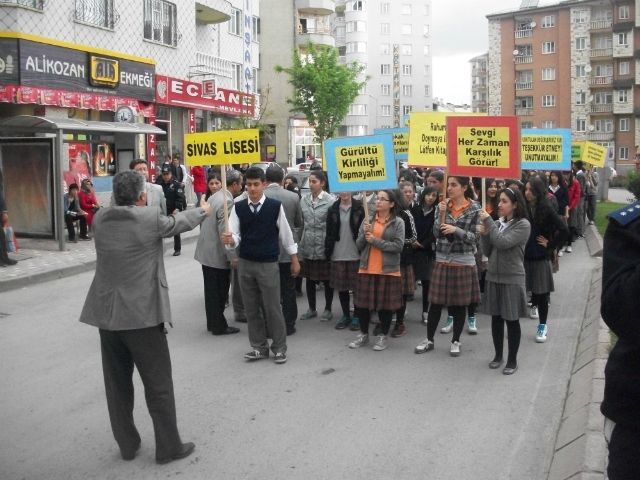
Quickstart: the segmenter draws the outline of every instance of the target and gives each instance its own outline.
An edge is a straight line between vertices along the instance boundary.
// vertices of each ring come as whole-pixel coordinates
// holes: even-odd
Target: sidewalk
[[[58,240],[49,240],[22,238],[18,238],[19,252],[15,254],[10,254],[11,258],[18,260],[18,265],[0,268],[0,293],[9,291],[74,275],[95,269],[96,259],[95,245],[93,241],[78,241],[78,243],[66,243],[66,251],[62,252],[58,250]],[[187,243],[197,241],[200,230],[198,226],[194,229],[181,235],[183,245]],[[173,238],[165,239],[166,245],[166,255],[173,255]]]

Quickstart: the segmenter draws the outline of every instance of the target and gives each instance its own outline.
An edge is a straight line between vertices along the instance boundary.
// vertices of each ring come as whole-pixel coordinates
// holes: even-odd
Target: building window
[[[402,74],[406,76],[411,75],[412,75],[412,65],[408,64],[404,64],[402,67]]]
[[[596,120],[594,123],[595,131],[598,132],[602,132],[609,133],[613,132],[613,120],[609,119],[607,120]]]
[[[612,48],[613,41],[611,35],[604,37],[596,37],[595,40],[595,48],[598,49],[605,49]]]
[[[75,0],[75,19],[79,21],[110,29],[115,27],[113,0]]]
[[[348,1],[346,5],[346,10],[351,11],[364,11],[366,6],[366,2],[363,0],[357,0],[355,1]]]
[[[231,16],[228,22],[229,28],[229,33],[236,35],[240,35],[242,30],[242,11],[237,9],[233,8],[231,10]]]
[[[555,68],[551,67],[553,68],[543,68],[542,71],[542,80],[544,81],[555,80]]]
[[[381,87],[381,95],[384,96],[389,96],[390,94],[391,86],[388,84],[382,84]]]
[[[412,55],[412,45],[410,44],[403,44],[402,47],[402,54],[405,55]]]
[[[541,24],[541,28],[550,28],[555,27],[555,15],[553,15],[543,16]]]
[[[178,42],[177,21],[177,9],[175,4],[162,0],[145,0],[144,5],[144,39],[151,40],[160,43],[176,47]]]
[[[424,68],[424,74],[425,76],[429,76],[430,74],[430,65],[425,65]]]
[[[383,55],[390,54],[390,44],[380,44],[380,54]]]
[[[529,129],[533,128],[533,122],[521,122],[521,129]]]
[[[628,90],[618,90],[618,102],[622,102],[626,103],[628,100]]]
[[[628,20],[629,18],[629,6],[620,6],[619,9],[619,19],[622,20]]]
[[[554,107],[555,105],[555,95],[543,95],[542,98],[542,106],[545,107]]]
[[[423,28],[423,36],[428,37],[429,35],[429,25],[424,25]]]
[[[232,63],[232,69],[231,67],[232,73],[232,88],[236,90],[241,91],[242,89],[242,84],[241,86],[242,78],[241,73],[242,69],[242,65],[238,64]]]
[[[584,119],[577,119],[576,122],[576,131],[579,132],[585,132],[586,130],[586,120]]]
[[[388,23],[383,23],[380,25],[381,27],[380,33],[384,35],[386,35],[390,34],[390,24]]]
[[[405,15],[411,15],[412,13],[412,5],[410,4],[402,4],[402,14]]]
[[[576,50],[586,50],[587,48],[587,38],[585,37],[577,37],[575,40],[575,46]]]
[[[381,116],[391,116],[391,106],[389,105],[382,105],[381,108]]]
[[[545,54],[551,54],[555,53],[555,42],[553,41],[542,42],[542,53]]]
[[[403,115],[408,115],[410,114],[412,110],[412,106],[410,105],[404,105],[403,108]]]
[[[574,23],[586,23],[587,19],[587,11],[585,10],[574,11],[574,15],[573,17]]]
[[[585,105],[586,103],[586,92],[577,92],[575,97],[575,101],[576,105]]]
[[[381,9],[380,13],[383,14],[389,14],[390,10],[390,4],[388,3],[381,3]]]
[[[609,64],[605,65],[599,64],[601,65],[596,65],[595,70],[595,76],[598,77],[605,77],[612,76],[613,74],[613,65]]]
[[[611,104],[613,101],[613,93],[611,92],[596,92],[595,95],[595,103],[598,104]]]
[[[367,95],[367,87],[366,83],[360,88],[359,93],[359,95]]]
[[[620,160],[628,160],[629,154],[629,148],[627,147],[620,147],[619,151],[620,153]]]
[[[403,24],[402,27],[402,34],[405,35],[411,35],[412,33],[412,25],[410,24]]]
[[[424,94],[425,96],[429,96],[430,94],[430,87],[429,85],[425,85],[424,88]]]
[[[554,129],[555,127],[555,121],[543,121],[542,124],[542,128],[545,129]]]
[[[613,18],[613,11],[611,10],[599,10],[595,12],[595,20],[598,22],[612,22]]]
[[[618,45],[628,46],[628,36],[627,32],[622,32],[624,33],[618,33],[617,35],[618,41]]]
[[[424,45],[423,48],[423,53],[425,56],[429,55],[430,50],[429,45]]]
[[[346,31],[347,33],[359,31],[362,32],[366,32],[367,30],[367,26],[366,22],[362,21],[354,21],[350,22],[346,22]]]
[[[382,64],[381,67],[381,75],[390,75],[390,72],[391,68],[390,64]]]
[[[619,131],[630,131],[630,119],[628,118],[620,118],[619,125]]]
[[[346,26],[342,25],[343,26],[337,26],[335,29],[335,34],[336,38],[344,38],[346,35]]]
[[[47,0],[0,0],[0,5],[6,4],[10,4],[19,6],[26,7],[42,11]]]
[[[576,72],[575,76],[579,78],[582,77],[586,77],[586,72],[585,65],[576,65],[575,72]]]
[[[347,136],[353,137],[354,136],[363,136],[367,134],[367,127],[366,125],[362,125],[360,126],[347,126]]]
[[[630,72],[630,65],[628,61],[624,61],[619,63],[619,75],[628,75]]]
[[[403,85],[403,96],[412,96],[412,85]]]
[[[424,4],[423,7],[423,14],[424,16],[428,16],[429,14],[429,6],[428,4]]]
[[[353,104],[349,106],[348,116],[349,115],[367,115],[367,105],[361,104]]]
[[[259,17],[253,15],[252,20],[252,40],[257,43],[258,41],[258,36],[260,33],[260,21]]]
[[[366,53],[367,49],[367,45],[366,42],[347,42],[346,45],[346,53]]]

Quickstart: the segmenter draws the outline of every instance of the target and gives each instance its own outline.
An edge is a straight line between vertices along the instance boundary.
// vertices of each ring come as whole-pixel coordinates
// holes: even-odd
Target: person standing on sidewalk
[[[578,206],[581,194],[579,182],[573,177],[573,171],[569,171],[567,172],[563,172],[563,178],[567,186],[569,201],[569,217],[567,221],[569,230],[569,234],[567,238],[566,246],[563,248],[564,252],[572,253],[572,243],[577,237],[578,215]]]
[[[572,164],[572,171],[576,180],[580,186],[580,198],[577,207],[577,218],[576,235],[579,237],[584,237],[585,211],[586,186],[587,182],[587,176],[584,170],[582,161],[578,160]]]
[[[184,190],[180,183],[172,175],[171,167],[167,165],[163,165],[162,170],[162,174],[160,186],[162,187],[166,202],[167,211],[169,215],[174,215],[186,209]],[[179,256],[181,253],[181,239],[178,233],[174,238],[174,252],[173,256]]]
[[[356,242],[359,230],[364,218],[363,203],[352,198],[351,192],[343,192],[339,194],[339,199],[330,207],[327,217],[327,231],[325,239],[326,257],[331,259],[331,266],[330,287],[337,291],[343,315],[334,328],[340,330],[349,327],[353,331],[359,330],[359,320],[357,316],[351,317],[350,308],[350,291],[355,292],[357,283],[360,255]]]
[[[547,339],[547,320],[549,305],[548,295],[554,291],[552,263],[554,256],[554,251],[565,242],[569,233],[568,228],[552,206],[548,199],[548,190],[543,181],[533,176],[527,182],[525,186],[525,196],[527,203],[527,215],[530,220],[531,226],[530,235],[525,248],[524,264],[526,276],[526,289],[532,293],[531,302],[532,304],[530,318],[539,319],[539,323],[536,337],[536,343],[544,343]]]
[[[272,198],[280,201],[284,210],[286,218],[293,235],[294,242],[298,242],[299,234],[302,229],[303,223],[299,197],[296,193],[286,190],[282,186],[284,178],[284,171],[279,166],[271,166],[266,169],[266,187],[263,194],[268,198]],[[293,335],[296,331],[295,326],[298,314],[295,285],[297,279],[291,275],[291,258],[282,244],[279,245],[280,253],[278,261],[280,272],[280,284],[282,303],[282,310],[285,322],[287,335]]]
[[[9,224],[9,219],[6,201],[5,201],[3,189],[2,174],[0,170],[0,231],[2,234],[4,226]],[[3,234],[0,239],[0,267],[11,266],[18,264],[16,260],[9,258],[5,238]]]
[[[586,172],[587,179],[586,184],[586,195],[585,197],[586,213],[589,225],[594,225],[597,201],[597,197],[599,180],[599,175],[592,166],[591,170]]]
[[[368,329],[372,310],[377,309],[381,325],[381,334],[373,349],[380,352],[388,347],[387,336],[390,328],[393,312],[402,306],[402,285],[400,263],[400,257],[404,243],[404,222],[398,215],[398,209],[395,192],[389,189],[379,191],[376,198],[376,209],[369,221],[365,219],[361,226],[356,244],[361,253],[357,284],[354,298],[355,314],[359,319],[361,332],[353,343],[348,344],[350,348],[359,348],[369,343]]]
[[[429,298],[430,306],[427,323],[427,338],[415,348],[415,353],[420,354],[432,350],[434,346],[434,337],[440,318],[443,306],[448,306],[449,313],[453,318],[453,336],[450,347],[450,355],[455,357],[460,356],[460,336],[464,328],[467,306],[480,302],[480,294],[475,255],[479,237],[480,206],[474,201],[469,177],[451,176],[448,180],[448,199],[439,203],[433,229],[436,240],[436,262],[430,283]],[[445,223],[441,223],[441,212],[445,212]]]
[[[264,308],[268,330],[272,338],[271,350],[275,355],[275,364],[284,364],[287,360],[286,326],[280,303],[280,282],[273,280],[279,278],[278,256],[280,252],[279,247],[281,243],[291,258],[291,276],[299,275],[300,267],[297,257],[297,247],[280,201],[264,196],[265,172],[257,167],[250,167],[245,174],[247,199],[236,202],[231,212],[229,223],[230,233],[222,234],[222,242],[229,248],[238,248],[238,276],[248,323],[249,340],[253,350],[245,355],[245,359],[253,361],[269,357],[269,346],[261,307]]]
[[[114,175],[113,190],[116,206],[102,209],[96,214],[94,226],[97,261],[95,274],[81,313],[80,322],[99,328],[107,405],[113,433],[124,460],[133,460],[142,441],[133,421],[134,396],[133,371],[137,369],[143,382],[148,409],[153,421],[156,445],[156,462],[162,464],[188,456],[196,449],[193,443],[182,443],[177,427],[176,412],[170,355],[163,322],[172,323],[171,310],[163,257],[163,239],[196,228],[211,212],[209,205],[205,203],[198,208],[168,216],[163,215],[159,207],[146,207],[145,179],[139,172],[124,171]]]
[[[422,282],[422,324],[426,326],[428,317],[429,305],[428,296],[430,280],[435,263],[435,239],[433,231],[433,226],[435,221],[436,205],[438,196],[438,192],[434,186],[427,185],[422,191],[419,197],[418,208],[414,209],[413,215],[416,227],[417,239],[411,247],[414,248],[413,257],[413,266],[415,278]]]
[[[520,191],[507,188],[501,192],[497,211],[499,219],[495,221],[487,211],[480,211],[482,223],[480,227],[482,253],[489,258],[482,304],[482,312],[492,316],[492,334],[495,351],[495,356],[488,366],[492,369],[498,369],[503,362],[504,326],[506,320],[508,340],[508,360],[502,374],[511,375],[517,370],[517,355],[520,343],[521,333],[519,318],[527,316],[527,307],[525,285],[524,250],[529,237],[531,228],[526,216],[526,202]]]
[[[610,353],[605,369],[605,385],[601,411],[605,418],[605,437],[608,443],[609,459],[607,472],[609,480],[624,480],[637,478],[640,468],[640,364],[640,202],[636,202],[608,215],[609,222],[604,238],[602,282],[601,314],[604,321],[618,338]],[[636,156],[636,164],[640,171],[640,163]]]

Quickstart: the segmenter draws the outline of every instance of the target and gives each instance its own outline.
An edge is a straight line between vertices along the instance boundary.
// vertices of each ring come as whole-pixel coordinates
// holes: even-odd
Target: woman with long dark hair
[[[437,240],[436,249],[436,263],[430,283],[429,298],[430,306],[428,315],[427,338],[415,348],[415,353],[424,353],[434,348],[434,335],[439,322],[442,309],[445,305],[449,307],[449,313],[453,318],[453,336],[450,348],[450,356],[460,356],[460,336],[464,327],[466,309],[469,304],[477,304],[480,300],[480,294],[476,264],[475,253],[479,238],[479,205],[471,200],[473,195],[469,177],[453,176],[448,178],[447,193],[449,198],[438,205],[433,230]],[[445,213],[445,222],[441,223],[440,211]]]
[[[563,172],[563,177],[568,189],[569,205],[569,217],[567,221],[569,229],[569,233],[564,251],[568,253],[572,253],[572,243],[576,235],[578,224],[578,207],[581,196],[581,190],[580,183],[574,177],[573,171],[571,170]]]
[[[550,193],[554,195],[558,206],[557,214],[567,223],[569,216],[569,195],[567,186],[561,173],[557,171],[551,171],[549,174],[549,182],[548,189]],[[564,249],[560,245],[557,255],[562,257]]]
[[[208,201],[209,197],[217,192],[222,189],[221,177],[220,173],[214,172],[210,172],[210,173],[207,179],[207,188],[205,194],[205,200]]]
[[[507,364],[503,370],[504,375],[513,374],[517,368],[517,355],[520,343],[521,333],[519,318],[527,315],[525,284],[524,253],[525,246],[529,238],[531,228],[526,216],[526,202],[520,191],[508,188],[500,192],[497,210],[500,219],[494,221],[486,210],[480,212],[482,223],[480,229],[482,251],[488,258],[485,289],[483,295],[482,312],[492,316],[492,334],[495,351],[495,357],[488,367],[498,369],[503,362],[504,326],[506,320],[508,340],[508,357]]]
[[[361,252],[360,265],[354,299],[355,314],[360,320],[360,333],[354,342],[349,344],[349,348],[359,348],[369,343],[368,331],[370,320],[371,310],[377,309],[381,325],[381,333],[373,350],[380,351],[386,349],[388,345],[387,336],[390,328],[393,312],[402,306],[402,287],[400,258],[405,238],[404,221],[398,217],[397,197],[393,190],[380,190],[376,199],[376,210],[371,218],[362,223],[356,243]]]
[[[531,318],[539,318],[539,325],[535,342],[542,343],[547,339],[548,294],[554,290],[552,267],[552,261],[554,257],[554,250],[565,242],[569,233],[568,229],[548,200],[548,191],[543,181],[538,178],[530,178],[525,185],[525,197],[527,201],[527,208],[531,226],[530,236],[525,249],[525,262],[526,284],[527,290],[532,292],[531,302],[532,306]]]
[[[414,250],[413,255],[413,266],[415,278],[421,281],[422,285],[422,323],[427,326],[427,318],[429,307],[428,294],[431,275],[435,264],[435,237],[433,231],[433,226],[435,221],[436,205],[439,193],[435,187],[431,186],[425,186],[419,197],[418,208],[413,211],[414,220],[417,234],[417,239],[412,246]]]

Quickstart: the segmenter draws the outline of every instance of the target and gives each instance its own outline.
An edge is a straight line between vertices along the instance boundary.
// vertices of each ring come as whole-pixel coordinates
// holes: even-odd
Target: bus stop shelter
[[[129,138],[135,142],[135,135],[166,135],[165,131],[152,125],[141,123],[130,123],[87,121],[64,118],[57,119],[32,116],[15,116],[0,121],[0,135],[10,136],[12,141],[16,136],[23,140],[28,139],[40,140],[47,139],[53,143],[52,154],[53,163],[52,176],[53,212],[54,236],[58,241],[59,251],[65,251],[65,227],[63,197],[63,168],[62,153],[64,149],[64,145],[69,135],[82,135],[91,136],[93,141],[100,140],[103,136],[117,139]],[[0,137],[0,141],[10,140],[6,137]]]

